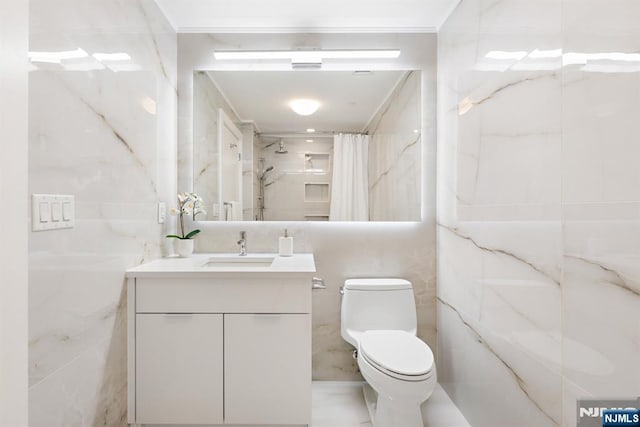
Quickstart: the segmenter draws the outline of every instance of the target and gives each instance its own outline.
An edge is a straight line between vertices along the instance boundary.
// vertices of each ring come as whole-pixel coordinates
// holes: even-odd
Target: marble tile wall
[[[438,250],[438,352],[441,383],[473,426],[575,426],[576,397],[639,396],[640,372],[635,361],[640,340],[640,307],[638,266],[640,220],[637,157],[634,122],[640,104],[637,92],[639,64],[632,53],[638,51],[637,8],[635,2],[548,0],[534,2],[463,0],[439,33]],[[609,59],[594,54],[620,52]]]
[[[29,76],[29,193],[75,194],[76,224],[74,229],[33,233],[29,237],[29,425],[40,427],[104,425],[126,425],[126,333],[124,271],[128,268],[167,253],[163,236],[171,229],[157,223],[157,204],[160,200],[173,203],[176,190],[176,34],[152,0],[69,0],[62,2],[31,0],[30,5],[30,52],[76,52],[75,58],[51,62],[32,61]],[[105,59],[98,54],[122,53],[119,59]]]
[[[369,153],[369,192],[370,220],[375,221],[417,221],[421,216],[421,203],[416,195],[420,194],[421,178],[421,134],[422,130],[421,111],[421,72],[411,71],[402,77],[394,91],[373,119],[367,130],[370,136]]]
[[[198,227],[203,230],[196,242],[196,251],[236,252],[239,231],[247,230],[248,252],[277,252],[277,243],[284,227],[288,228],[294,238],[294,252],[311,251],[315,253],[318,276],[324,278],[329,289],[313,293],[313,378],[321,380],[345,380],[361,378],[351,355],[353,349],[340,338],[340,303],[339,288],[347,277],[403,276],[414,283],[418,312],[418,333],[436,351],[435,257],[435,194],[436,36],[432,34],[181,34],[178,38],[179,108],[178,114],[179,156],[178,184],[180,188],[190,188],[193,176],[192,165],[193,136],[192,131],[192,111],[193,70],[214,67],[211,51],[232,46],[236,49],[289,49],[293,46],[308,45],[318,46],[324,49],[353,48],[377,48],[392,41],[403,50],[403,60],[379,66],[389,69],[423,70],[422,124],[423,132],[421,156],[423,170],[421,187],[423,213],[419,222],[407,223],[346,223],[342,224],[291,222],[238,222],[221,224],[216,222],[199,222]],[[338,65],[327,64],[328,69],[340,69]]]
[[[195,89],[193,93],[193,126],[194,148],[193,152],[194,170],[194,190],[204,201],[207,219],[211,220],[220,218],[215,213],[212,203],[217,203],[219,195],[219,179],[218,175],[219,149],[217,141],[218,135],[218,111],[221,107],[234,123],[239,123],[239,120],[206,71],[197,70],[193,74],[193,84]]]
[[[636,1],[563,0],[563,151],[562,155],[564,256],[563,277],[563,356],[565,426],[575,425],[574,399],[581,396],[640,396],[640,367],[637,362],[640,351],[640,177],[637,120],[640,113],[640,60],[637,55],[640,50],[640,5]],[[609,59],[595,59],[597,53],[606,55]],[[577,58],[582,54],[592,55],[586,60]]]

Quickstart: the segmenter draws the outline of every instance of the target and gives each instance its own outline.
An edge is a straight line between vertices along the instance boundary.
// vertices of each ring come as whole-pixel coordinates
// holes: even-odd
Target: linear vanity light
[[[296,62],[316,61],[324,59],[391,59],[398,58],[401,52],[396,50],[369,49],[371,50],[285,50],[263,51],[214,51],[214,59],[221,60],[286,59]]]

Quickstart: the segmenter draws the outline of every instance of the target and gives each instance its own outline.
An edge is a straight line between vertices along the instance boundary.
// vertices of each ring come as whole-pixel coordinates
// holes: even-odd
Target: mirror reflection
[[[207,203],[207,221],[419,221],[421,209],[421,71],[301,71],[194,71],[194,154],[194,189]]]

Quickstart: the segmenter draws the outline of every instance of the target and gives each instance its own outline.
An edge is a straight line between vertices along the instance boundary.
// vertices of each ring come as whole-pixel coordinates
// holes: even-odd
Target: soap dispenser
[[[279,237],[279,255],[281,256],[288,257],[293,255],[293,238],[288,235],[288,231],[286,228],[284,231],[284,236]]]

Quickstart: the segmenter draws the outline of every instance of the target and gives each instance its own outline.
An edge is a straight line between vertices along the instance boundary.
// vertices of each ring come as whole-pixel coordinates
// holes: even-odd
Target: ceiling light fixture
[[[289,102],[290,108],[297,114],[303,116],[308,116],[313,114],[317,111],[321,104],[317,101],[312,99],[296,99]]]
[[[305,130],[307,131],[305,132],[310,133],[314,133],[316,130],[312,128],[309,128]]]
[[[317,62],[323,59],[394,59],[400,56],[400,50],[393,50],[372,49],[368,50],[288,50],[266,51],[217,51],[213,53],[216,60],[247,60],[284,59],[299,63]]]

